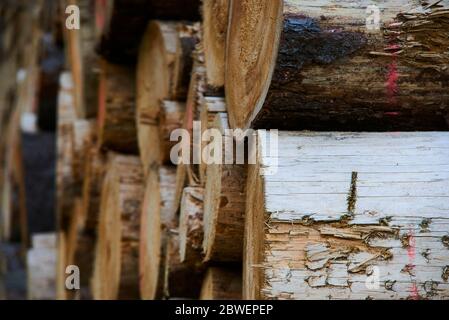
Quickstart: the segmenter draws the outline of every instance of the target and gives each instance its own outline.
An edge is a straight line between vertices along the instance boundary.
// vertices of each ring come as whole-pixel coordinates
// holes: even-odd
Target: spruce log
[[[84,214],[83,219],[84,223],[83,223],[85,230],[95,232],[97,228],[101,199],[101,191],[106,169],[106,156],[95,147],[91,147],[86,157],[84,173],[83,177],[84,177],[82,190],[83,206],[83,212]]]
[[[219,130],[223,136],[222,155],[220,163],[208,164],[206,172],[206,182],[204,200],[204,231],[203,250],[205,254],[205,260],[222,261],[242,261],[245,203],[245,193],[246,167],[242,164],[236,164],[234,155],[233,164],[227,164],[227,151],[226,146],[230,142],[232,142],[234,137],[229,135],[229,132],[225,132],[228,127],[228,120],[226,114],[217,114],[214,126],[214,128]]]
[[[201,300],[242,300],[242,272],[237,270],[219,267],[210,267],[207,272],[202,285],[200,297]]]
[[[135,120],[136,114],[135,83],[134,68],[111,64],[102,60],[99,88],[99,99],[98,118],[99,128],[98,141],[99,145],[102,149],[132,154],[137,154],[138,150],[137,145],[137,137]]]
[[[151,163],[162,164],[168,162],[168,157],[153,151],[154,149],[158,150],[159,141],[161,140],[159,126],[162,100],[171,100],[184,99],[189,76],[191,67],[187,70],[192,63],[191,53],[195,42],[195,32],[190,26],[168,22],[153,21],[149,23],[140,48],[137,70],[137,123],[140,154],[146,173]],[[155,147],[149,147],[149,143],[157,143]]]
[[[203,42],[205,59],[205,63],[207,70],[207,81],[209,85],[216,87],[223,87],[225,82],[225,61],[226,39],[228,24],[228,14],[229,0],[203,0],[202,12],[203,18]]]
[[[149,170],[152,164],[170,163],[170,153],[172,148],[176,142],[170,141],[170,136],[173,131],[182,127],[185,109],[185,103],[175,101],[163,100],[161,104],[160,110],[154,126],[144,131],[148,133],[145,139],[142,138],[139,144],[140,146],[141,154],[145,155],[146,160],[142,159],[146,165],[146,170]]]
[[[213,127],[217,113],[222,113],[226,112],[225,98],[221,97],[204,97],[202,100],[202,104],[200,113],[201,129],[201,135],[203,136],[204,132],[209,129],[213,128]],[[200,184],[204,187],[206,180],[206,170],[207,166],[205,162],[201,161],[199,168],[199,176]],[[208,142],[202,141],[202,151],[206,146]]]
[[[72,210],[73,202],[78,191],[74,172],[73,171],[73,141],[72,137],[73,125],[76,119],[76,113],[74,101],[74,89],[72,75],[68,72],[63,72],[60,77],[60,88],[58,96],[58,128],[57,151],[56,177],[57,189],[57,225],[59,229],[65,229],[69,223]]]
[[[67,0],[64,5],[77,5],[80,9],[80,22],[83,28],[77,29],[72,29],[64,28],[67,60],[74,78],[75,86],[74,84],[77,115],[81,118],[95,117],[97,111],[95,107],[97,103],[98,85],[98,56],[95,51],[95,44],[96,40],[95,29],[95,13],[94,2],[90,0]]]
[[[325,0],[317,2],[307,2],[295,0],[281,0],[260,2],[252,0],[232,0],[231,4],[226,66],[226,84],[227,104],[231,128],[266,128],[287,129],[372,131],[395,130],[411,131],[420,130],[447,130],[447,125],[444,119],[448,112],[449,94],[447,87],[449,57],[445,53],[449,40],[446,34],[449,24],[449,1],[442,1],[432,7],[425,4],[416,6],[416,1],[408,0],[362,2]],[[370,30],[370,16],[375,17],[376,11],[371,5],[377,6],[382,21],[378,29]]]
[[[134,63],[138,54],[139,45],[146,28],[148,21],[152,19],[173,20],[199,21],[200,16],[199,11],[200,0],[166,0],[162,1],[154,0],[133,0],[132,2],[125,0],[106,0],[108,1],[96,0],[96,21],[98,41],[98,49],[101,55],[105,56],[108,60],[120,63]]]
[[[95,139],[95,135],[96,123],[94,120],[78,119],[73,122],[73,126],[71,131],[72,139],[71,147],[72,149],[72,169],[75,181],[78,183],[82,183],[86,158],[89,149],[92,143]]]
[[[140,229],[140,255],[139,259],[140,287],[141,298],[148,300],[163,297],[164,273],[164,266],[162,257],[167,241],[165,234],[171,229],[176,227],[176,217],[172,210],[174,197],[175,175],[175,168],[167,166],[152,166],[148,172],[142,210]]]
[[[199,40],[200,24],[180,23],[177,26],[177,36],[176,53],[173,73],[173,81],[171,82],[170,95],[172,98],[180,101],[185,101],[187,97],[193,63],[193,57],[192,55]]]
[[[181,262],[179,254],[179,248],[180,240],[176,230],[172,230],[167,237],[167,243],[165,247],[164,258],[164,298],[168,299],[173,298],[184,298],[197,299],[200,293],[203,269],[203,267],[195,264],[191,264],[187,261]]]
[[[278,140],[279,154],[271,154],[263,140],[259,138],[257,165],[251,165],[248,172],[243,299],[445,299],[449,298],[448,269],[449,254],[447,233],[449,224],[447,199],[449,195],[448,156],[449,133],[343,133],[281,132]]]
[[[143,185],[143,174],[140,159],[134,156],[127,156],[109,153],[107,171],[102,188],[97,247],[93,280],[93,297],[98,300],[131,299],[139,299],[138,263],[139,249],[139,228],[142,198],[144,189]]]
[[[181,262],[197,263],[201,263],[203,259],[202,251],[203,233],[203,225],[204,189],[197,187],[188,187],[184,189],[180,205],[179,226],[179,254]]]

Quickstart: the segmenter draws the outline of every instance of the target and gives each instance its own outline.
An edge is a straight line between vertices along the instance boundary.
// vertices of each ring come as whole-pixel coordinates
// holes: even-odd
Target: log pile
[[[128,1],[96,1],[96,39],[101,59],[92,59],[91,44],[85,45],[77,58],[99,72],[95,100],[87,81],[76,80],[74,67],[62,76],[59,105],[58,202],[59,236],[58,293],[59,298],[132,299],[449,299],[449,257],[448,158],[449,140],[447,119],[449,104],[447,85],[449,65],[447,29],[449,22],[449,1],[417,6],[415,1],[378,2],[382,17],[379,30],[366,28],[367,2],[323,0],[313,4],[299,1],[204,0],[200,11],[197,1],[181,2],[151,0]],[[64,287],[64,268],[71,263],[80,267],[82,292],[71,292]],[[84,103],[80,109],[76,96],[82,96]],[[290,130],[267,133],[266,129]],[[69,29],[66,39],[73,39]]]

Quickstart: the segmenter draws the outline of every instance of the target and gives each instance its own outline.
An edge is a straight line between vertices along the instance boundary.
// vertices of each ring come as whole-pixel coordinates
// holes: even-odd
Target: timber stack
[[[61,75],[58,111],[58,218],[57,297],[63,299],[449,299],[449,205],[449,86],[449,0],[418,3],[412,0],[376,1],[374,9],[364,1],[230,0],[181,0],[95,1],[72,0],[66,3],[79,5],[88,25],[81,35],[79,30],[64,30],[69,70]],[[66,268],[72,264],[80,268],[82,291],[70,290],[65,286]],[[381,14],[381,22],[368,24],[366,18],[368,9]],[[89,5],[95,8],[96,24],[93,20]],[[376,289],[367,282],[376,277]]]

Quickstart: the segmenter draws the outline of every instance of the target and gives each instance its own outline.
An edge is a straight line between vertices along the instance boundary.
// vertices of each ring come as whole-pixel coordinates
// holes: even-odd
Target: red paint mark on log
[[[398,87],[397,83],[398,79],[397,62],[395,57],[394,56],[393,60],[389,66],[389,71],[388,73],[386,86],[387,88],[387,95],[389,103],[392,105],[396,104],[396,95],[398,91]]]

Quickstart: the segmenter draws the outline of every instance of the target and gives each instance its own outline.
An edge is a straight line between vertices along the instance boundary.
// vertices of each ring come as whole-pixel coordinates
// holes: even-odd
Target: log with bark
[[[86,159],[87,154],[88,156],[88,151],[91,146],[93,141],[95,141],[96,128],[96,124],[95,120],[77,119],[73,124],[71,132],[72,138],[71,136],[72,141],[71,145],[72,151],[72,171],[76,182],[81,184],[84,176],[84,170]]]
[[[213,127],[217,113],[225,113],[226,109],[225,98],[221,97],[204,97],[202,100],[202,104],[200,113],[201,129],[201,136],[203,136],[204,132],[209,129],[213,128]],[[206,170],[207,166],[205,162],[201,161],[199,168],[199,176],[200,184],[204,187],[206,180]],[[206,147],[207,143],[206,141],[202,141],[202,151]]]
[[[184,298],[197,299],[200,293],[204,267],[188,261],[183,262],[180,260],[179,251],[180,240],[176,230],[172,230],[167,236],[167,243],[165,247],[163,264],[164,268],[164,283],[163,290],[165,299],[176,298]]]
[[[72,137],[73,125],[76,119],[76,114],[73,89],[74,90],[72,75],[68,72],[60,74],[60,89],[58,97],[58,121],[57,160],[56,174],[57,184],[57,222],[58,228],[65,229],[69,223],[70,219],[70,215],[73,205],[74,200],[77,194],[78,190],[72,163],[73,159],[73,141]]]
[[[86,156],[83,178],[82,194],[83,204],[83,223],[85,230],[95,232],[97,227],[101,200],[101,191],[105,174],[106,164],[106,156],[99,150],[95,147],[91,147]]]
[[[95,258],[94,273],[92,285],[94,299],[106,300],[115,299],[139,299],[139,273],[138,269],[139,245],[139,229],[141,210],[141,205],[144,189],[143,173],[140,159],[135,156],[127,156],[110,153],[108,157],[108,164],[102,189],[97,244]]]
[[[238,300],[242,299],[242,274],[241,270],[237,270],[228,268],[218,267],[210,267],[207,271],[202,285],[200,297],[201,300]]]
[[[138,154],[136,126],[135,122],[136,114],[135,83],[134,68],[125,66],[115,65],[102,60],[99,88],[98,122],[99,126],[98,141],[99,145],[102,149],[132,154]]]
[[[175,199],[174,204],[173,211],[178,212],[184,187],[189,186],[197,186],[200,184],[201,146],[197,144],[201,142],[201,137],[197,137],[204,132],[198,129],[202,119],[202,109],[205,105],[203,102],[205,97],[211,97],[222,96],[221,89],[215,89],[207,85],[206,76],[206,70],[204,64],[204,57],[200,46],[194,53],[194,62],[187,99],[182,129],[184,129],[189,133],[189,137],[181,137],[182,141],[177,144],[183,148],[179,153],[179,160],[177,164],[176,183]],[[184,155],[182,150],[188,150],[188,155]],[[189,142],[188,146],[184,145]]]
[[[316,2],[306,2],[295,0],[276,1],[235,0],[231,2],[226,65],[226,84],[227,104],[231,128],[267,128],[288,129],[372,131],[397,130],[411,131],[420,130],[448,130],[445,117],[448,113],[449,93],[447,89],[449,57],[446,52],[449,41],[446,32],[449,25],[449,1],[418,5],[412,0],[363,2],[325,0]],[[376,27],[376,15],[381,17],[381,23]]]
[[[98,41],[98,51],[109,60],[122,63],[134,63],[138,54],[138,48],[149,19],[198,21],[200,17],[199,10],[200,0],[168,0],[163,1],[153,0],[133,0],[132,2],[123,0],[96,0],[96,21]]]
[[[345,133],[281,132],[278,139],[279,153],[270,153],[265,140],[259,135],[257,164],[250,166],[248,173],[243,290],[243,299],[443,299],[449,298],[448,267],[449,256],[447,231],[449,224],[448,209],[449,181],[448,176],[449,134],[440,132],[420,133]]]
[[[81,29],[73,29],[63,28],[65,39],[67,60],[74,78],[75,103],[78,117],[82,118],[87,118],[94,117],[97,112],[95,107],[97,103],[98,85],[98,56],[95,51],[95,44],[96,40],[95,29],[95,5],[93,1],[89,0],[66,0],[64,9],[70,5],[75,5],[79,7]]]
[[[245,202],[246,165],[242,164],[238,164],[236,155],[234,152],[234,137],[228,130],[228,120],[226,114],[217,114],[213,127],[222,135],[222,143],[218,144],[219,150],[215,148],[211,153],[214,153],[213,162],[207,166],[206,175],[206,181],[204,199],[204,231],[203,250],[205,254],[205,260],[222,261],[242,261]],[[221,153],[217,160],[215,153]],[[228,148],[232,145],[232,149]],[[232,155],[231,159],[228,158]]]
[[[139,258],[140,290],[141,298],[148,300],[163,297],[164,275],[164,267],[162,255],[163,255],[167,242],[166,233],[177,226],[176,217],[172,210],[174,197],[175,175],[175,168],[168,166],[155,166],[151,167],[146,178],[146,184],[141,216],[140,229],[140,254]]]
[[[228,25],[228,14],[229,0],[203,0],[202,12],[203,18],[203,42],[205,59],[205,63],[207,70],[207,81],[209,85],[216,87],[223,87],[225,82],[225,62],[226,40]]]
[[[169,155],[159,152],[159,146],[162,140],[160,120],[162,108],[160,103],[164,100],[172,100],[185,99],[192,62],[191,54],[196,40],[196,32],[192,26],[170,22],[152,21],[148,26],[140,47],[137,70],[137,124],[139,148],[142,161],[146,173],[152,163],[161,164],[168,163]],[[181,107],[175,112],[182,111]]]
[[[181,262],[187,262],[191,264],[201,264],[203,260],[202,248],[203,236],[204,232],[203,227],[204,189],[199,187],[186,187],[183,192],[180,206],[179,223],[179,254]]]

